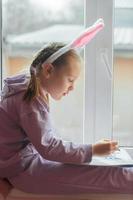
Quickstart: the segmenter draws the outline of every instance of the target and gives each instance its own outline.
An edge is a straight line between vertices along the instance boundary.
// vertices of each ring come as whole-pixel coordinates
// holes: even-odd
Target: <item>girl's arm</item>
[[[28,137],[31,142],[35,147],[36,149],[41,155],[43,157],[46,159],[59,162],[67,163],[80,164],[86,162],[90,162],[92,158],[92,145],[79,144],[75,144],[71,142],[67,142],[63,141],[60,139],[55,138],[54,133],[54,129],[52,128],[51,121],[49,115],[49,114],[46,109],[43,109],[39,110],[39,109],[34,107],[29,110],[23,114],[21,114],[20,121],[21,126],[25,133]]]

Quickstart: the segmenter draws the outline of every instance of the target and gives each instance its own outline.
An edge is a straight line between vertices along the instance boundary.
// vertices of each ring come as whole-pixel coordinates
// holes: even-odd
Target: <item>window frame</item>
[[[87,27],[94,23],[98,18],[103,18],[105,23],[105,28],[97,35],[95,39],[91,41],[89,45],[86,46],[85,51],[85,91],[84,106],[85,104],[84,114],[85,118],[84,123],[84,143],[94,143],[98,140],[102,138],[108,138],[113,139],[112,126],[112,100],[113,76],[111,79],[107,78],[104,80],[103,79],[101,70],[105,71],[106,76],[112,74],[113,68],[113,22],[113,13],[114,1],[112,0],[108,1],[104,0],[85,0],[85,26]],[[89,13],[87,9],[91,7],[89,10]]]

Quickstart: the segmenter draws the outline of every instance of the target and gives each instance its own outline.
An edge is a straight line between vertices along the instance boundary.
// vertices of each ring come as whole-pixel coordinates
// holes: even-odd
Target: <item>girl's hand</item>
[[[102,140],[97,143],[93,145],[92,146],[92,155],[102,156],[111,154],[112,153],[118,149],[118,142],[116,141],[105,139],[107,140]]]

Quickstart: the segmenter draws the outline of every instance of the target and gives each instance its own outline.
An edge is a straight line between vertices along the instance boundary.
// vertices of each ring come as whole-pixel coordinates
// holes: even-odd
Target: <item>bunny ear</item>
[[[52,63],[59,57],[71,49],[81,50],[87,43],[91,41],[100,30],[104,27],[104,23],[102,19],[99,19],[93,24],[94,25],[88,28],[75,39],[70,43],[57,51],[54,53],[49,57],[48,57],[44,63],[44,64],[47,63]]]
[[[95,24],[87,29],[78,37],[71,43],[71,47],[74,48],[80,48],[84,46],[91,41],[100,30],[103,29],[104,25],[103,21],[100,19],[96,22],[95,23]]]

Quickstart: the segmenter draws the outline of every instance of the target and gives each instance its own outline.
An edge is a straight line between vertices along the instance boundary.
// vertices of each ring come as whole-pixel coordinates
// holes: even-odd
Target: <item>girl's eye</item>
[[[73,82],[73,80],[69,79],[69,82]]]

